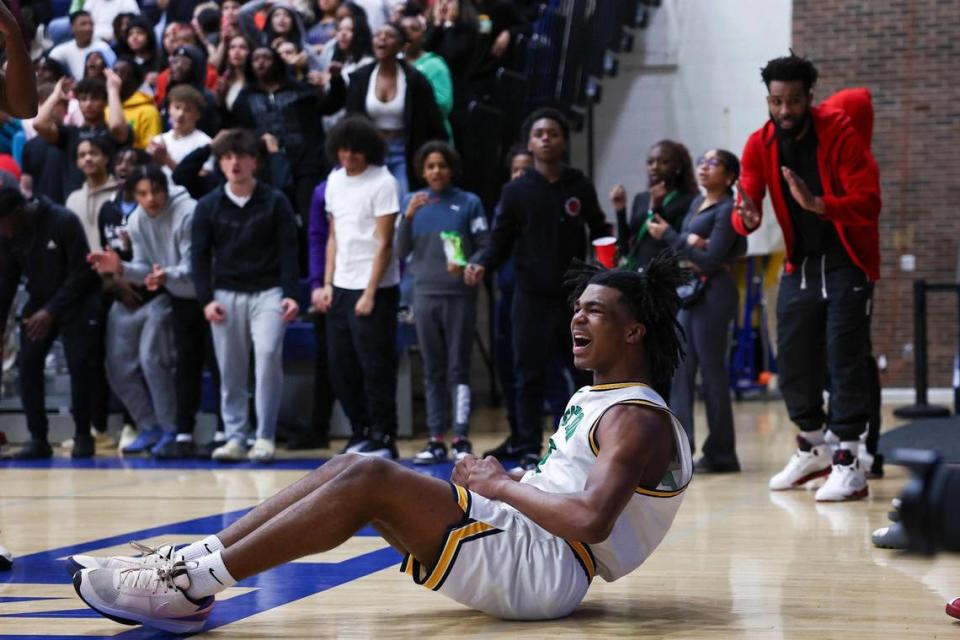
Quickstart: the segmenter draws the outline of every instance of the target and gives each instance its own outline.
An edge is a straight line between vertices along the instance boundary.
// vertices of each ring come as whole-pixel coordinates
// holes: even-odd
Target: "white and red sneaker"
[[[76,592],[85,603],[100,614],[122,624],[133,625],[141,624],[173,633],[195,633],[202,629],[215,603],[213,595],[196,601],[188,597],[185,591],[190,585],[186,562],[179,561],[152,568],[135,567],[123,569],[83,569],[74,575],[73,582]]]
[[[829,475],[831,467],[830,445],[825,443],[814,445],[798,434],[797,439],[798,449],[784,468],[769,480],[769,489],[776,491],[800,488],[810,481]]]
[[[869,495],[869,489],[866,478],[866,473],[859,460],[852,451],[840,448],[834,453],[832,466],[828,478],[822,487],[816,491],[815,499],[820,502],[834,502],[858,500],[865,498]]]

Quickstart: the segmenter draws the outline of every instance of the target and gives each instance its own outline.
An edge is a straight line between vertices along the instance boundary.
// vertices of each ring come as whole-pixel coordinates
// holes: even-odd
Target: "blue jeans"
[[[385,164],[390,172],[398,182],[399,188],[398,196],[401,203],[409,191],[409,184],[407,174],[406,147],[406,141],[402,138],[395,138],[387,141],[387,148],[385,160]]]

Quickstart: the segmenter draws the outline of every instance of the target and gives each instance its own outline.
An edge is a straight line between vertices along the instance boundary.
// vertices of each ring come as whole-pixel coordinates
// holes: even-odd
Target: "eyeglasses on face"
[[[697,167],[702,166],[717,167],[722,165],[718,158],[714,157],[708,158],[704,156],[697,157],[696,163]]]

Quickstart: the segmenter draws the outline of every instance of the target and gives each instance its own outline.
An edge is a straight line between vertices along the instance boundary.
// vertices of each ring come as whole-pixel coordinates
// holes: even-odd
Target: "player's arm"
[[[673,441],[669,418],[665,412],[638,405],[618,405],[607,411],[598,426],[596,433],[600,451],[582,492],[565,494],[548,493],[528,484],[513,481],[493,457],[478,461],[469,472],[469,488],[483,496],[509,503],[548,531],[562,538],[596,544],[608,538],[617,519],[638,486],[655,486],[665,472],[671,456]]]
[[[19,25],[4,3],[0,0],[0,30],[5,42],[5,51],[7,60],[5,73],[1,74],[4,80],[0,84],[0,110],[18,118],[29,118],[37,115],[38,103],[34,70]]]

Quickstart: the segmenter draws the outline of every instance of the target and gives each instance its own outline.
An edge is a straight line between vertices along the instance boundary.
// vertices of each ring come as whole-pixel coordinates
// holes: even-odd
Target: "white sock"
[[[176,439],[177,442],[193,442],[193,435],[188,433],[180,433],[182,434],[177,434]]]
[[[812,431],[802,431],[800,434],[803,438],[813,446],[817,446],[823,444],[825,440],[823,430],[814,430]]]
[[[223,563],[221,551],[217,551],[188,564],[187,573],[190,580],[190,586],[186,589],[186,593],[191,599],[198,600],[221,592],[232,586],[237,582],[230,574]]]
[[[192,561],[221,550],[225,548],[221,541],[215,535],[211,535],[197,542],[191,544],[178,551],[177,554],[187,561]]]

